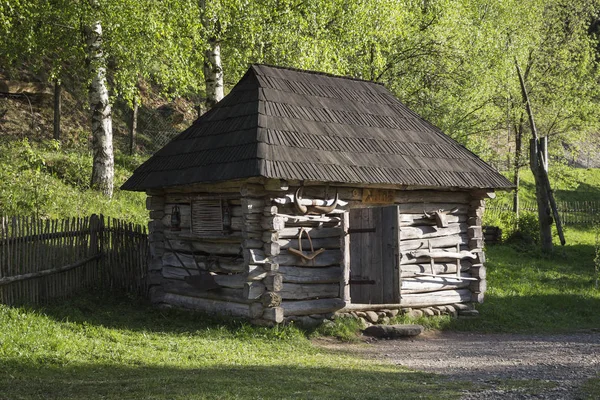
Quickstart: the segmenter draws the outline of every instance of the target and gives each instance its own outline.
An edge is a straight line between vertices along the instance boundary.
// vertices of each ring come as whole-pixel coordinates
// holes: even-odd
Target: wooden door
[[[349,226],[350,242],[350,290],[351,302],[355,304],[399,304],[400,300],[399,282],[398,207],[393,206],[350,210]]]

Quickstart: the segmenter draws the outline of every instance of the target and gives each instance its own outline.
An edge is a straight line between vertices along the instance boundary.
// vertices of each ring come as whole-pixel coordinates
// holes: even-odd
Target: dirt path
[[[406,340],[369,340],[366,345],[320,344],[328,348],[335,348],[359,354],[365,357],[383,360],[412,369],[440,374],[447,377],[451,380],[473,382],[480,390],[465,390],[462,399],[576,399],[580,387],[587,379],[597,376],[600,372],[600,333],[596,332],[556,335],[477,334],[448,332],[441,333],[426,333],[414,339]]]

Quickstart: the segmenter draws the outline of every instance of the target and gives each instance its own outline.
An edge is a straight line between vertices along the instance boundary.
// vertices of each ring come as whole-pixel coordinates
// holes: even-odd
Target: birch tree
[[[109,100],[109,96],[106,78],[106,59],[104,54],[102,24],[100,20],[94,18],[90,24],[84,28],[86,39],[89,70],[91,78],[89,89],[89,101],[91,113],[92,146],[93,156],[93,162],[91,178],[91,187],[100,191],[108,197],[112,197],[114,182],[114,162],[111,106]],[[100,7],[96,0],[91,0],[92,10],[96,10]]]

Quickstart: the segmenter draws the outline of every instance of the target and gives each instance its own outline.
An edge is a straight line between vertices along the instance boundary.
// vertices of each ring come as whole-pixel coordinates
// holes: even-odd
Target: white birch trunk
[[[221,62],[220,45],[213,32],[208,39],[209,49],[205,51],[204,58],[204,71],[206,94],[206,109],[209,110],[224,97],[223,88],[223,71]],[[213,26],[206,15],[206,0],[199,0],[200,10],[202,14],[202,23],[206,31],[212,32],[219,22],[212,22]]]
[[[215,40],[209,40],[210,49],[205,52],[204,71],[206,90],[207,97],[206,102],[207,110],[211,108],[224,97],[223,88],[223,73],[220,54],[220,44]]]
[[[100,191],[108,197],[113,197],[114,165],[111,110],[106,79],[106,71],[104,55],[102,47],[102,27],[100,21],[96,21],[90,26],[86,27],[86,32],[89,67],[92,79],[89,89],[89,98],[92,115],[92,138],[93,160],[91,187]]]

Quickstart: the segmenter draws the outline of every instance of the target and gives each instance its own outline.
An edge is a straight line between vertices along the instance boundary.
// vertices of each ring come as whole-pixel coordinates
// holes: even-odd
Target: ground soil
[[[549,335],[491,334],[478,334],[454,332],[427,332],[415,338],[409,339],[383,340],[366,339],[360,344],[345,344],[320,341],[319,346],[353,353],[366,358],[382,360],[416,370],[440,374],[450,380],[468,382],[461,398],[466,400],[477,399],[580,399],[580,387],[587,379],[595,377],[600,373],[600,331]]]

